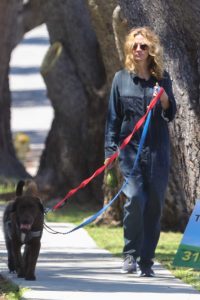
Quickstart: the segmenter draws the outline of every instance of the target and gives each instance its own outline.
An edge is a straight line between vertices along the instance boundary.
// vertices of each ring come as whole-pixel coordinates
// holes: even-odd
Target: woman
[[[151,100],[156,94],[155,87],[161,86],[165,89],[157,105],[153,108],[151,120],[146,139],[136,170],[129,180],[123,191],[127,198],[124,208],[124,218],[123,222],[124,230],[124,247],[123,252],[125,257],[122,269],[122,273],[132,273],[137,271],[136,267],[138,262],[141,272],[141,276],[153,277],[154,273],[152,269],[154,256],[160,233],[160,220],[168,178],[169,168],[169,143],[168,122],[173,120],[176,112],[176,105],[172,90],[172,86],[170,78],[168,74],[163,68],[162,48],[158,36],[147,27],[142,27],[131,30],[126,39],[125,44],[125,69],[119,71],[115,74],[110,95],[108,114],[106,126],[105,141],[105,163],[112,154],[117,151],[118,147],[121,143],[132,131],[138,120],[144,115]],[[127,178],[130,174],[137,151],[141,136],[142,128],[133,137],[129,144],[120,152],[119,159],[119,164],[124,178]]]

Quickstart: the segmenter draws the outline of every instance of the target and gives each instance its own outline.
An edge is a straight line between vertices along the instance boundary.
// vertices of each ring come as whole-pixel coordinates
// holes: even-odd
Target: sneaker
[[[146,268],[141,268],[140,278],[141,277],[155,277],[155,274],[151,267],[144,267]]]
[[[137,265],[135,260],[133,256],[131,255],[126,255],[126,257],[125,257],[121,271],[121,273],[125,274],[129,273],[133,273],[137,272]]]

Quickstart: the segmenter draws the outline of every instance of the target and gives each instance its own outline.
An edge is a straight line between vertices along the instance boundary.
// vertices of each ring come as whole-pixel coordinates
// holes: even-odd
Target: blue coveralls
[[[105,141],[105,158],[110,157],[118,148],[121,143],[132,131],[136,123],[145,113],[148,105],[153,97],[153,93],[154,87],[157,83],[165,89],[170,101],[170,106],[167,110],[163,111],[159,101],[153,109],[152,115],[145,143],[135,173],[129,179],[128,183],[123,191],[127,198],[124,208],[124,218],[123,222],[124,228],[124,245],[123,254],[132,254],[135,259],[140,258],[140,267],[148,267],[152,265],[154,256],[160,233],[160,221],[168,179],[169,169],[169,141],[168,122],[174,119],[176,111],[176,105],[172,89],[171,79],[166,71],[162,80],[158,81],[155,77],[151,76],[149,80],[140,79],[136,74],[124,70],[120,70],[115,74],[112,85],[109,102],[108,115],[106,124]],[[125,179],[132,169],[141,135],[142,127],[133,137],[129,144],[120,152],[119,159],[120,168]]]

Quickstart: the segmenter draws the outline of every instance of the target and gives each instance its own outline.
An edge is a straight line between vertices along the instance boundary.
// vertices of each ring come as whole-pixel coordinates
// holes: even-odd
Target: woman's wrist
[[[162,108],[165,110],[167,110],[169,108],[170,104],[169,98],[167,94],[165,93],[167,92],[164,92],[160,99]]]

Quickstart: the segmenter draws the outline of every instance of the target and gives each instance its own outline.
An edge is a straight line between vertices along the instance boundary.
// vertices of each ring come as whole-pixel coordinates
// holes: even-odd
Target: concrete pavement
[[[33,176],[36,174],[39,163],[40,156],[43,149],[46,137],[51,125],[54,113],[50,102],[46,95],[46,87],[42,77],[40,74],[40,67],[49,46],[49,40],[47,31],[45,25],[42,25],[27,33],[21,43],[13,50],[10,65],[10,74],[9,78],[12,97],[11,118],[11,127],[13,136],[20,132],[24,133],[30,137],[30,150],[26,158],[25,162],[27,170]]]

